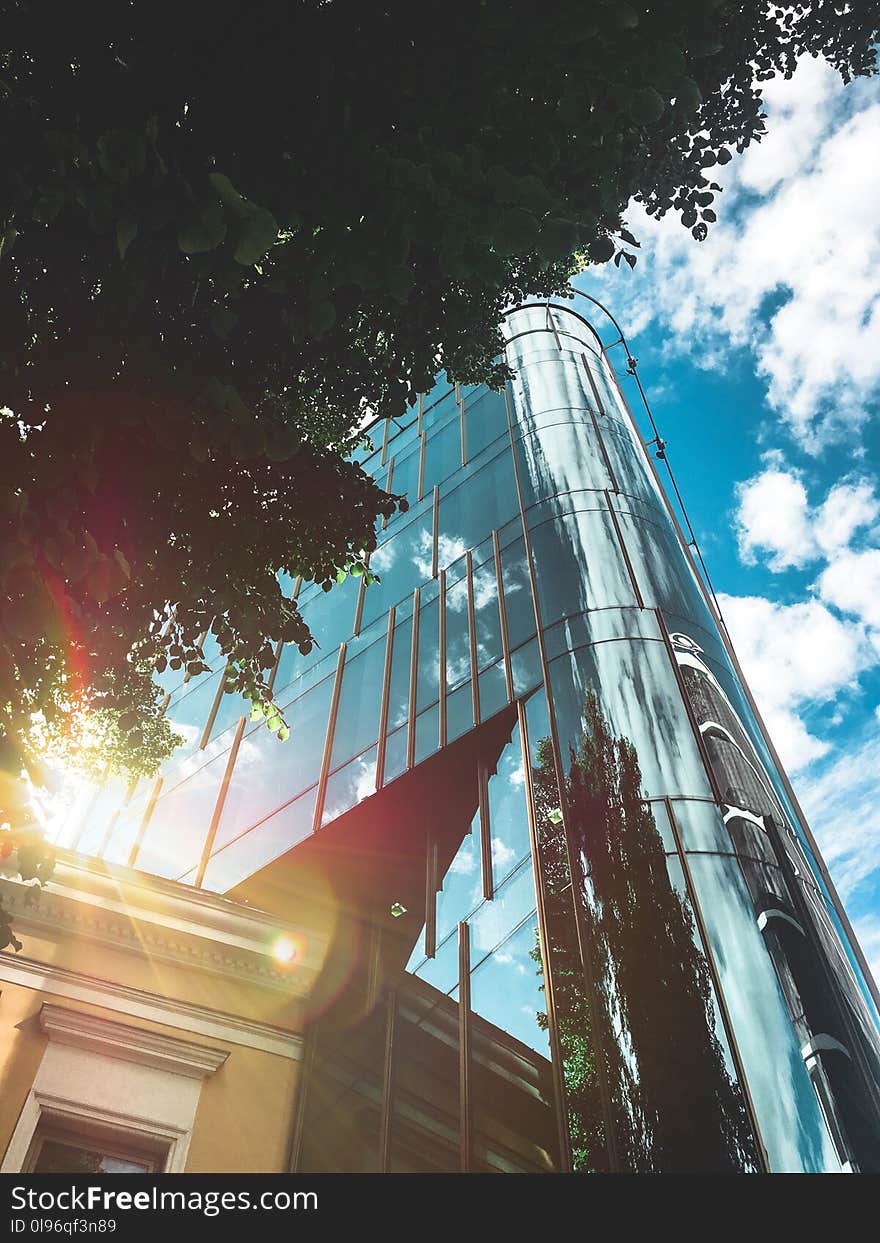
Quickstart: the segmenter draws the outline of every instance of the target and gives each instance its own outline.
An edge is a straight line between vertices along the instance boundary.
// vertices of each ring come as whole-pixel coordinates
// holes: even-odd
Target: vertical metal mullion
[[[531,765],[531,755],[525,705],[521,701],[517,706],[525,785],[525,794],[538,919],[539,948],[545,975],[545,995],[547,1002],[548,1032],[551,1046],[556,1126],[562,1172],[570,1172],[572,1168],[570,1137],[567,1124],[568,1108],[565,1090],[564,1069],[558,1019],[555,976],[552,967],[551,951],[543,875],[538,838]],[[572,886],[570,890],[570,898],[573,908],[575,900]]]
[[[360,578],[353,628],[353,635],[357,637],[360,633],[364,603],[365,593],[367,588],[366,583],[366,570]],[[366,557],[367,572],[368,571],[370,558],[370,552]]]
[[[424,394],[418,394],[417,434],[422,435],[423,426],[424,404]]]
[[[397,990],[392,989],[387,996],[387,1001],[383,1085],[380,1139],[380,1173],[390,1173],[395,1079],[394,1047],[398,1010]]]
[[[112,839],[120,814],[120,810],[118,807],[111,815],[109,820],[103,837],[96,853],[96,858],[103,858],[106,851]]]
[[[597,408],[602,417],[607,417],[607,412],[589,366],[588,358],[586,354],[581,355],[590,388],[591,388]],[[613,368],[610,368],[613,372]]]
[[[693,734],[699,753],[703,762],[715,802],[721,806],[725,801],[713,768],[704,737],[699,727],[683,678],[680,667],[676,659],[670,636],[660,608],[653,610],[657,618],[663,642]]]
[[[194,884],[195,889],[201,888],[212,852],[238,752],[245,727],[247,718],[242,716],[239,720],[227,761],[214,809],[203,846]]]
[[[618,518],[612,503],[610,495],[606,488],[604,495],[616,537],[639,609],[644,609],[645,605],[634,569]]]
[[[391,421],[390,417],[386,417],[384,426],[382,447],[381,452],[380,465],[384,466],[386,463],[389,437],[389,430]]]
[[[492,869],[492,852],[488,786],[489,776],[486,765],[480,761],[478,765],[478,797],[482,891],[485,899],[492,900],[494,896],[494,887]]]
[[[769,1159],[763,1139],[757,1114],[722,985],[703,914],[671,799],[666,795],[663,800],[670,823],[684,877],[686,888],[715,993],[719,1010],[738,1078],[744,1094],[746,1105],[760,1158],[765,1170],[769,1170]]]
[[[433,492],[432,527],[432,578],[437,578],[439,565],[439,508],[440,490],[439,485],[434,485]]]
[[[279,640],[276,646],[275,658],[268,681],[269,691],[273,693],[284,645],[283,641]]]
[[[422,500],[424,496],[424,478],[427,434],[423,433],[420,438],[418,478],[418,490],[417,488],[418,501]]]
[[[407,769],[411,768],[414,763],[415,747],[415,729],[417,697],[419,639],[419,625],[420,589],[415,587],[413,599],[413,612],[410,669],[409,712],[407,743]]]
[[[425,951],[426,957],[433,959],[436,953],[436,897],[439,887],[438,864],[438,844],[431,829],[426,836],[425,904]]]
[[[460,429],[461,465],[464,466],[467,464],[467,438],[465,412],[465,404],[463,400],[459,405]]]
[[[601,429],[592,409],[588,407],[591,420],[612,485],[613,490],[616,494],[620,492],[618,481],[609,455],[607,449]]]
[[[438,684],[439,702],[439,744],[441,748],[446,745],[447,729],[446,652],[447,640],[446,609],[446,573],[445,569],[439,572],[439,680]]]
[[[395,456],[392,455],[389,465],[388,475],[385,484],[385,491],[390,493],[392,489],[393,477],[395,462]],[[389,518],[384,515],[382,522],[382,530],[387,529]]]
[[[128,868],[135,868],[137,860],[147,827],[163,784],[164,779],[160,776],[156,778],[140,822],[136,837],[129,854],[127,864]]]
[[[376,776],[376,789],[381,789],[384,782],[384,775],[386,748],[386,737],[389,708],[390,685],[396,609],[392,606],[389,610],[386,640],[385,662],[384,666],[380,710]]]
[[[508,702],[513,703],[515,697],[513,679],[505,596],[503,586],[500,544],[497,530],[493,530],[492,537],[498,599],[504,668]]]
[[[221,674],[219,682],[198,746],[198,750],[204,750],[208,743],[219,708],[220,704],[225,693],[224,687],[229,666],[229,662],[227,661]],[[271,674],[274,678],[274,670],[277,665],[277,658],[276,663]]]
[[[468,550],[466,558],[467,598],[469,637],[470,641],[470,660],[472,687],[472,699],[475,724],[479,724],[481,719],[480,710],[480,699],[478,677],[478,663],[475,610],[472,558],[472,553]]]
[[[462,920],[458,926],[459,972],[459,1135],[460,1169],[464,1174],[470,1172],[472,1163],[472,1112],[471,1093],[470,952],[469,924]]]
[[[333,743],[347,647],[346,642],[340,645],[330,706],[322,760],[318,783],[313,824],[313,832],[317,832],[321,826],[328,773],[329,773]]]

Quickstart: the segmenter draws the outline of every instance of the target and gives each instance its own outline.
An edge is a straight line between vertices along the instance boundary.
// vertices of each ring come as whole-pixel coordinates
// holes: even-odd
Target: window
[[[169,1146],[160,1142],[146,1143],[142,1137],[109,1127],[73,1125],[44,1112],[36,1130],[25,1162],[24,1171],[31,1173],[105,1173],[143,1174],[164,1172]]]

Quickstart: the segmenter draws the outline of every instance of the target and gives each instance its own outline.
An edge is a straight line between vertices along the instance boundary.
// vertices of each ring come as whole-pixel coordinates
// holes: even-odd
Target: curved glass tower
[[[841,908],[740,673],[713,600],[705,590],[595,330],[570,308],[528,305],[506,317],[507,356],[516,376],[503,393],[439,382],[402,424],[386,423],[361,466],[411,506],[380,527],[369,567],[379,582],[351,578],[328,594],[296,583],[299,603],[321,649],[279,651],[273,685],[293,730],[285,745],[243,715],[242,701],[222,693],[222,664],[204,643],[212,672],[168,688],[168,713],[188,739],[157,782],[127,796],[103,789],[67,841],[81,850],[272,907],[306,912],[328,948],[306,1021],[309,1046],[292,1160],[296,1169],[633,1172],[880,1170],[880,1046],[875,999]]]

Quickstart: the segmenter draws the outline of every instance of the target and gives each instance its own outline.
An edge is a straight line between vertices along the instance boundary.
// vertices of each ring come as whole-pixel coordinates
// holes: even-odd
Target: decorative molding
[[[70,1000],[88,1004],[198,1035],[296,1060],[302,1059],[303,1037],[300,1033],[186,1002],[179,1001],[127,986],[101,980],[64,968],[51,966],[25,957],[0,954],[0,980]]]
[[[112,1056],[200,1080],[215,1072],[228,1058],[228,1050],[216,1049],[65,1007],[44,1002],[40,1011],[40,1026],[52,1039],[107,1056]]]
[[[195,967],[280,991],[290,996],[307,995],[320,969],[327,947],[312,927],[307,931],[266,913],[202,890],[62,851],[50,882],[42,888],[19,880],[5,868],[4,903],[14,916],[17,928],[62,929],[148,957]],[[288,935],[307,948],[293,970],[279,965],[273,957],[272,948],[280,935]]]

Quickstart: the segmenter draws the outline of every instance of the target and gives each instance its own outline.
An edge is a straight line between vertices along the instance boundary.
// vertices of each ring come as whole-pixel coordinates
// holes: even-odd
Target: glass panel
[[[365,591],[362,625],[366,626],[375,618],[412,593],[415,586],[432,575],[433,515],[430,509],[397,532],[373,553],[370,560],[371,571],[378,575],[381,581],[373,584]]]
[[[165,714],[174,731],[182,735],[185,741],[173,752],[173,760],[178,762],[192,754],[197,748],[207,721],[222,674],[217,672],[192,679],[183,689],[177,698],[170,701]]]
[[[503,651],[502,644],[496,570],[494,560],[490,560],[473,569],[473,585],[476,639],[478,668],[482,669],[500,659]]]
[[[384,783],[387,784],[406,770],[408,728],[405,726],[388,736],[386,744]]]
[[[464,481],[452,491],[441,497],[439,518],[441,531],[448,540],[454,541],[461,552],[474,547],[485,538],[487,531],[500,528],[519,512],[515,477],[509,448],[505,448],[500,454],[479,467],[470,466]]]
[[[414,760],[416,765],[439,749],[439,709],[436,704],[424,712],[416,719],[415,734],[415,751]]]
[[[508,434],[508,428],[506,404],[503,393],[487,392],[477,400],[467,399],[464,406],[466,426],[466,446],[468,459],[472,460],[480,453],[500,437]]]
[[[443,942],[438,943],[435,958],[425,959],[414,968],[414,973],[422,980],[450,996],[457,996],[458,986],[458,946],[457,933],[454,929]]]
[[[472,972],[471,983],[472,1025],[471,1089],[474,1121],[474,1152],[477,1169],[498,1172],[550,1173],[557,1165],[552,1072],[536,920],[533,916],[518,929]]]
[[[222,893],[227,892],[311,834],[315,809],[316,791],[314,787],[280,809],[245,835],[231,842],[212,857],[207,868],[204,884],[206,889]]]
[[[524,507],[528,508],[539,501],[562,493],[587,488],[604,490],[614,486],[592,423],[559,422],[515,440],[515,447]]]
[[[781,1172],[814,1172],[838,1170],[841,1166],[828,1133],[774,969],[755,917],[755,911],[738,863],[732,857],[691,856],[690,868],[755,1107],[772,1171]]]
[[[515,726],[510,742],[502,752],[495,774],[490,776],[488,784],[489,816],[492,852],[492,866],[495,889],[499,889],[505,880],[523,860],[530,856],[530,841],[525,788],[525,775],[523,767],[519,727]]]
[[[446,684],[449,692],[470,676],[470,646],[468,612],[467,582],[463,578],[446,587]]]
[[[484,902],[471,917],[471,960],[473,969],[489,954],[495,950],[513,929],[535,910],[535,894],[530,860],[526,861],[500,886],[491,902]]]
[[[138,858],[139,869],[168,877],[177,877],[198,863],[214,810],[227,761],[226,755],[220,755],[166,795],[157,800]]]
[[[376,768],[377,748],[373,747],[328,778],[321,824],[328,823],[376,792]]]
[[[588,613],[570,616],[545,630],[544,635],[545,648],[548,660],[591,643],[618,639],[663,638],[655,612],[634,607],[593,609]]]
[[[550,667],[560,744],[565,754],[570,741],[580,738],[593,719],[604,720],[614,738],[625,738],[637,756],[643,796],[651,798],[668,794],[711,798],[711,789],[665,648],[660,642],[605,642],[553,660]]]
[[[245,735],[242,741],[220,822],[216,843],[218,847],[270,814],[281,805],[317,781],[322,761],[334,678],[328,678],[289,706],[285,713],[291,735],[286,742],[279,742],[277,736],[263,726]]]
[[[533,916],[511,934],[471,973],[471,1003],[473,1011],[549,1060],[550,1054],[540,961],[537,918]]]
[[[420,609],[419,615],[418,672],[416,694],[416,712],[439,700],[439,601],[435,600]]]
[[[543,674],[538,644],[536,639],[511,652],[511,669],[515,696],[520,697],[540,684],[543,679]]]
[[[389,733],[405,722],[409,711],[409,696],[410,670],[412,655],[412,619],[408,618],[395,626],[393,637],[392,660],[389,690],[388,715],[387,729]]]
[[[518,538],[501,552],[503,585],[508,625],[509,642],[512,650],[536,634],[535,612],[532,597],[528,562],[523,538]]]
[[[451,743],[474,726],[472,685],[469,681],[447,696],[446,704],[447,726],[447,743]]]
[[[368,648],[345,662],[332,749],[331,769],[335,769],[349,757],[358,753],[377,739],[378,735],[386,648],[385,640],[380,638]]]
[[[433,427],[428,431],[426,439],[423,495],[430,493],[433,487],[461,468],[461,428],[457,412],[455,417],[441,427]]]
[[[476,814],[443,878],[442,887],[436,897],[436,939],[439,944],[457,928],[459,922],[466,919],[482,900],[482,889],[479,835],[479,814]]]
[[[549,625],[568,615],[578,614],[590,608],[637,605],[637,601],[615,533],[611,517],[606,511],[590,510],[568,515],[544,523],[530,534],[542,622]]]
[[[507,684],[502,661],[480,673],[478,681],[479,687],[481,720],[485,721],[508,705]]]

